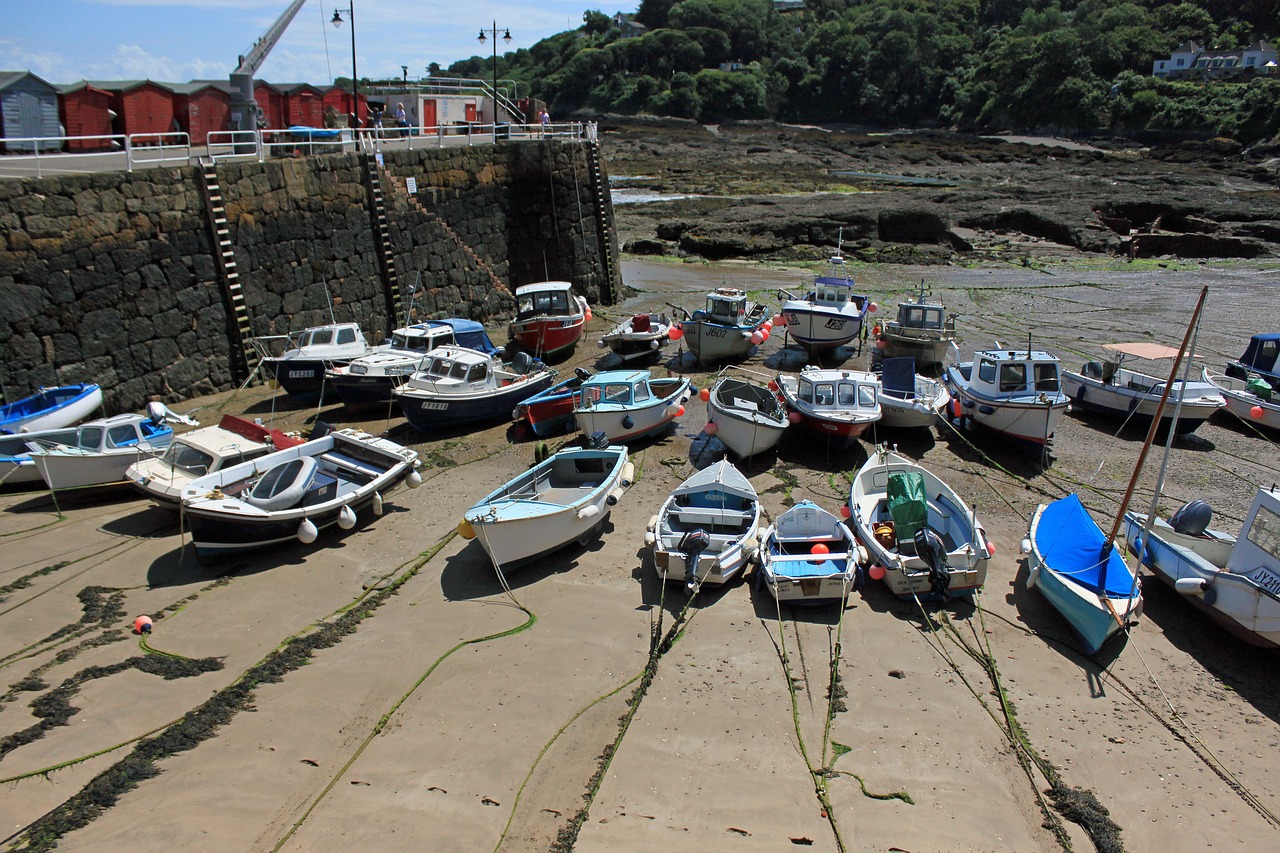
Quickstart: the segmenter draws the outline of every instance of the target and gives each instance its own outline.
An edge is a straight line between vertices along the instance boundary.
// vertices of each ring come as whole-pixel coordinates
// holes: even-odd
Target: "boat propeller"
[[[696,571],[700,556],[711,545],[711,537],[705,530],[698,528],[684,534],[679,542],[678,549],[684,553],[686,586],[691,592],[696,590],[699,583]]]

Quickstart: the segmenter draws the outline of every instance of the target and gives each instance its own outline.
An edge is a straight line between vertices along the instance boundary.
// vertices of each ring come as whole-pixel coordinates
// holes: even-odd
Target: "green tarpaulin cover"
[[[892,473],[888,479],[886,491],[889,512],[894,522],[896,539],[900,542],[912,540],[917,532],[924,527],[927,519],[926,493],[923,476],[919,472]]]
[[[1269,401],[1272,396],[1272,389],[1269,383],[1264,379],[1255,376],[1249,378],[1246,382],[1246,387],[1248,391],[1256,395],[1261,399]]]

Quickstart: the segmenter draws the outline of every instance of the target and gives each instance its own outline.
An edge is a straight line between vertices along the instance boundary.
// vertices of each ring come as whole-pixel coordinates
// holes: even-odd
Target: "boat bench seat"
[[[754,514],[749,511],[703,507],[677,507],[672,509],[671,515],[683,523],[691,525],[703,524],[734,525],[740,526],[750,521]]]
[[[317,461],[327,463],[327,467],[338,469],[352,473],[358,476],[371,479],[382,475],[385,471],[367,462],[335,451],[329,451],[318,456]]]

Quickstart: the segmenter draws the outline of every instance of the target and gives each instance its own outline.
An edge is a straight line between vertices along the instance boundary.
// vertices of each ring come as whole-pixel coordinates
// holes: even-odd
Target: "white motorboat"
[[[784,290],[779,292],[781,303],[780,313],[790,337],[811,354],[827,352],[855,341],[863,330],[867,315],[873,304],[867,295],[855,292],[856,285],[846,266],[842,255],[839,249],[828,260],[829,268],[826,275],[815,275],[811,289],[803,295],[796,295]]]
[[[619,323],[601,337],[598,343],[601,348],[609,348],[624,361],[651,358],[658,355],[662,346],[667,342],[672,325],[666,313],[648,312],[635,314]]]
[[[579,429],[588,436],[601,431],[612,442],[623,442],[657,435],[667,430],[672,422],[684,413],[684,404],[689,395],[689,379],[681,376],[654,378],[649,370],[630,370],[600,371],[583,382],[575,402],[574,416]]]
[[[725,459],[691,475],[673,491],[649,523],[644,541],[652,550],[655,567],[661,580],[682,580],[691,591],[703,584],[724,584],[744,572],[758,551],[760,514],[758,496],[748,479]]]
[[[708,414],[708,425],[704,430],[716,436],[726,448],[740,458],[748,458],[773,448],[779,441],[790,422],[787,406],[776,390],[777,384],[770,380],[768,385],[762,385],[740,376],[722,372],[711,387],[705,391]]]
[[[870,554],[872,578],[880,573],[894,595],[906,599],[939,600],[973,596],[985,583],[987,564],[994,550],[975,514],[946,482],[915,462],[882,445],[876,448],[854,477],[849,496],[850,519],[859,540]]]
[[[878,426],[897,429],[928,428],[939,422],[944,416],[951,397],[945,382],[915,373],[916,367],[914,358],[885,358],[881,364],[879,397],[882,413]]]
[[[1033,350],[1029,347],[1021,350],[994,349],[975,352],[972,361],[951,365],[946,372],[947,388],[958,405],[961,421],[979,425],[1025,447],[1040,451],[1046,462],[1056,428],[1067,410],[1070,401],[1060,388],[1060,363],[1058,358],[1046,352]]]
[[[1130,552],[1138,555],[1142,563],[1225,629],[1249,644],[1270,649],[1280,649],[1280,489],[1259,487],[1237,538],[1220,533],[1210,536],[1213,556],[1208,556],[1202,534],[1216,534],[1207,529],[1208,518],[1191,528],[1156,523],[1150,530],[1145,529],[1147,515],[1136,513],[1125,513],[1125,534]],[[1229,539],[1231,545],[1227,559],[1219,562],[1221,545]]]
[[[551,387],[557,372],[523,351],[518,351],[510,363],[505,363],[496,355],[459,346],[444,346],[436,349],[423,359],[420,369],[391,392],[412,428],[424,432],[507,418],[521,401]]]
[[[125,473],[129,466],[145,458],[157,456],[167,448],[174,438],[174,430],[165,422],[168,411],[160,404],[151,404],[149,414],[124,414],[85,423],[78,427],[73,445],[44,446],[30,454],[43,480],[51,489],[59,490],[122,484],[127,482]],[[190,419],[184,419],[187,423],[194,424]]]
[[[723,286],[706,295],[706,309],[695,311],[677,325],[679,336],[672,339],[684,339],[700,365],[729,360],[737,360],[746,357],[753,347],[765,340],[763,327],[767,321],[767,306],[749,300],[744,290]]]
[[[256,337],[250,341],[260,356],[261,373],[270,380],[277,382],[289,396],[302,400],[313,400],[320,398],[325,386],[325,371],[330,368],[344,366],[354,359],[368,355],[377,349],[368,343],[357,323],[332,323],[299,330],[284,336],[277,335]]]
[[[796,604],[844,602],[850,593],[863,585],[860,563],[865,556],[847,527],[836,516],[805,500],[785,511],[762,534],[759,558],[758,585],[767,589],[777,601]]]
[[[840,439],[843,444],[851,443],[882,417],[882,409],[877,390],[879,382],[876,376],[869,372],[844,369],[825,369],[806,365],[798,376],[779,373],[776,379],[779,391],[797,423],[826,436]]]
[[[944,306],[936,302],[929,302],[922,280],[919,296],[898,303],[896,318],[884,323],[879,330],[878,339],[883,341],[883,351],[886,357],[908,357],[914,359],[920,366],[931,367],[942,363],[956,340],[956,318],[954,314],[946,316]]]
[[[1261,426],[1273,430],[1280,430],[1280,397],[1268,381],[1260,376],[1251,376],[1247,378],[1225,375],[1211,375],[1206,367],[1202,375],[1204,381],[1212,385],[1224,399],[1226,411],[1246,424]]]
[[[1078,408],[1118,418],[1149,424],[1155,415],[1165,391],[1167,380],[1122,366],[1127,357],[1153,361],[1175,359],[1179,349],[1154,343],[1137,342],[1105,345],[1101,347],[1112,356],[1106,360],[1085,362],[1080,372],[1062,370],[1062,390]],[[1160,426],[1165,429],[1172,422],[1177,408],[1176,433],[1189,434],[1226,404],[1221,393],[1207,381],[1184,381],[1179,379],[1173,382],[1160,417]]]
[[[303,443],[304,439],[225,413],[217,425],[195,429],[177,436],[160,457],[148,457],[129,466],[124,476],[134,488],[163,507],[178,510],[184,488],[196,478],[219,471],[226,467],[255,459],[273,452]]]
[[[370,506],[374,515],[382,515],[385,495],[402,480],[412,488],[422,483],[417,452],[385,439],[349,428],[328,432],[307,442],[213,472],[191,481],[182,491],[182,517],[199,557],[215,556],[296,540],[308,545],[316,541],[320,531],[335,524],[346,531],[355,527],[358,512]]]
[[[634,473],[624,446],[610,445],[586,448],[570,447],[562,449],[532,468],[523,472],[482,498],[466,511],[457,529],[463,537],[477,539],[497,568],[504,571],[577,541],[586,544],[599,534],[611,510],[631,484]]]

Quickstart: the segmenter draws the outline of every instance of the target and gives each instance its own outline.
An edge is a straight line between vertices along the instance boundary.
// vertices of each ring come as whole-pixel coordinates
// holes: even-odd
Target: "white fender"
[[[605,502],[610,506],[615,506],[625,493],[621,487],[608,494]]]
[[[1020,545],[1020,553],[1024,555],[1030,554],[1032,550],[1032,545],[1029,538],[1022,538]]]
[[[592,518],[599,514],[600,510],[598,506],[593,504],[582,507],[578,512],[577,517],[584,520]]]
[[[410,489],[416,489],[422,484],[423,480],[421,475],[418,471],[414,470],[406,477],[406,483]]]
[[[629,487],[635,482],[635,469],[633,464],[629,461],[623,465],[620,482],[623,487]]]
[[[1176,591],[1182,594],[1192,596],[1202,596],[1211,588],[1211,583],[1195,576],[1187,578],[1182,578],[1175,581],[1175,587]]]
[[[311,544],[315,542],[318,536],[318,530],[315,524],[309,519],[304,518],[300,524],[296,534],[298,540],[304,544]]]
[[[657,541],[655,533],[651,530],[647,530],[644,536],[644,544],[648,547],[653,547]]]
[[[598,348],[604,349],[607,345],[606,341],[602,338],[597,341]]]
[[[349,505],[345,505],[340,508],[337,522],[339,527],[344,530],[351,530],[356,524],[356,515],[353,509]]]
[[[384,509],[382,496],[379,492],[375,492],[372,501],[372,508],[374,515],[378,517],[382,516]]]
[[[870,561],[870,557],[866,549],[863,545],[859,544],[856,547],[856,556],[857,562],[861,565],[867,565]]]
[[[679,411],[680,406],[674,403],[667,406],[664,411],[665,415],[672,418],[676,417]]]
[[[648,529],[656,531],[659,525],[659,515],[654,515],[650,517],[647,526]]]
[[[1040,565],[1035,565],[1030,568],[1027,583],[1028,588],[1038,586],[1038,581],[1040,573]]]

